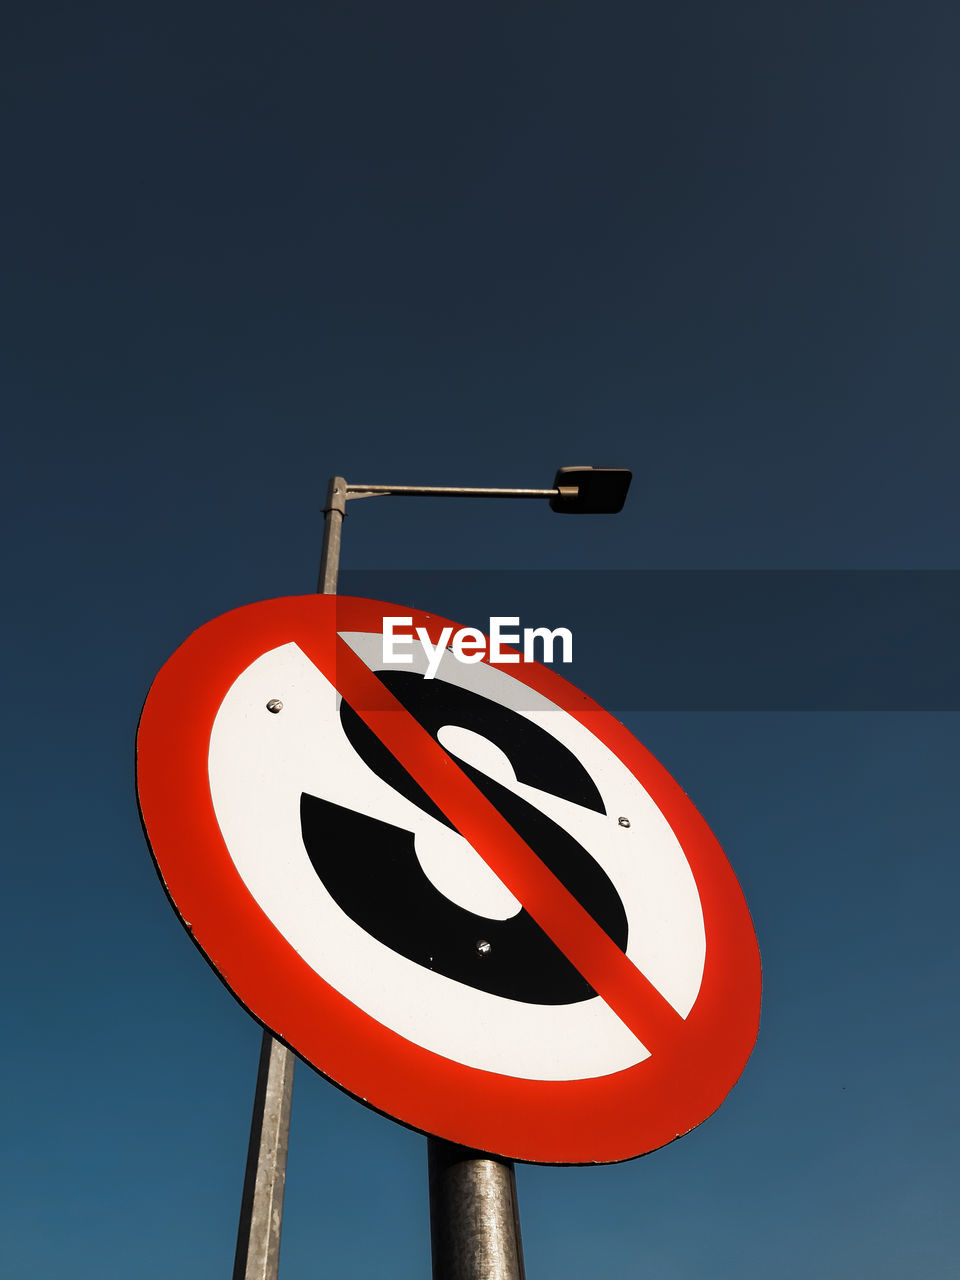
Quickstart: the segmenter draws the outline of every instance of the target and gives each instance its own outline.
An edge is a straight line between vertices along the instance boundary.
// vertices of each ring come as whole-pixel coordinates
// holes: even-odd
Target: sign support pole
[[[525,1275],[513,1162],[431,1137],[428,1141],[428,1152],[433,1280],[524,1280]]]
[[[233,1280],[277,1280],[291,1112],[295,1055],[265,1027],[263,1032],[240,1214]],[[323,594],[335,594],[337,582],[342,524],[345,512],[346,482],[342,477],[333,477],[329,483],[324,510],[324,530],[317,592]]]
[[[295,1057],[289,1049],[264,1028],[262,1040],[240,1216],[233,1280],[276,1280],[278,1263]]]

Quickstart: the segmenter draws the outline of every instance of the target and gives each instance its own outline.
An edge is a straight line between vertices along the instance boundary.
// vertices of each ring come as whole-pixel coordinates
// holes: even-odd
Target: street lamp
[[[325,523],[317,592],[326,594],[335,593],[339,564],[339,553],[342,523],[347,500],[379,496],[535,499],[547,499],[552,511],[573,514],[614,514],[622,510],[632,476],[629,469],[581,466],[559,468],[549,489],[479,488],[444,486],[368,485],[348,483],[343,477],[335,476],[329,482],[324,509]]]
[[[496,1275],[497,1280],[524,1280],[513,1162],[431,1137],[428,1142],[433,1280],[475,1280]],[[277,1279],[283,1198],[292,1095],[294,1053],[264,1029],[240,1217],[233,1280],[273,1280]],[[623,508],[632,475],[628,469],[580,466],[559,468],[551,488],[537,489],[351,484],[338,475],[330,479],[324,507],[325,521],[317,592],[336,594],[343,518],[348,500],[380,496],[419,497],[547,499],[551,510],[563,514],[615,514]]]

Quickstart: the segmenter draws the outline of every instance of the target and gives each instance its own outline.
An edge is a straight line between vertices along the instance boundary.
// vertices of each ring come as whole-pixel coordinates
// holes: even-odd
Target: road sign
[[[194,633],[163,666],[148,695],[138,732],[138,794],[144,826],[159,872],[183,923],[220,976],[249,1011],[322,1073],[367,1104],[409,1125],[454,1142],[522,1160],[551,1163],[610,1162],[643,1154],[690,1130],[716,1109],[739,1077],[757,1035],[761,961],[742,890],[716,839],[680,787],[621,724],[546,665],[459,661],[448,651],[429,680],[425,653],[402,666],[383,662],[384,617],[406,616],[437,643],[447,620],[398,606],[348,597],[304,596],[252,604],[213,620]]]

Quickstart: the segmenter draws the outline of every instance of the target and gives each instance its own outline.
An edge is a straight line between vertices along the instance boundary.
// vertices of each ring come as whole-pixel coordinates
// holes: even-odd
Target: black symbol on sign
[[[336,903],[353,921],[386,946],[418,964],[477,989],[519,1001],[551,1005],[579,1002],[597,993],[523,908],[504,921],[468,912],[441,893],[424,872],[416,855],[414,833],[306,793],[301,796],[301,830],[309,860]],[[504,752],[521,782],[600,813],[606,813],[599,793],[587,770],[565,746],[527,718],[479,694],[409,672],[379,672],[377,676],[434,738],[444,726],[458,726],[483,736]],[[577,841],[543,813],[476,768],[458,759],[457,764],[550,870],[624,952],[627,944],[627,920],[620,897],[603,869]],[[453,829],[447,818],[345,701],[340,702],[341,723],[349,742],[373,772],[426,813]],[[478,939],[488,945],[478,952]]]

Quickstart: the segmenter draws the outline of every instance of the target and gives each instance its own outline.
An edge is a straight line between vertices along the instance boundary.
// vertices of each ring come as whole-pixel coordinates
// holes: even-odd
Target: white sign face
[[[528,661],[463,660],[456,647],[465,629],[431,615],[376,601],[312,595],[265,602],[217,618],[192,635],[159,672],[145,705],[138,736],[138,792],[145,829],[166,891],[192,936],[241,1003],[317,1069],[375,1109],[449,1141],[519,1159],[553,1163],[591,1163],[632,1158],[687,1132],[718,1107],[740,1074],[757,1034],[760,993],[759,953],[743,895],[717,841],[679,786],[623,726],[547,666]],[[384,629],[399,617],[421,641],[401,664],[384,647]]]
[[[305,844],[300,797],[311,796],[407,833],[420,873],[439,894],[462,910],[463,946],[480,976],[493,956],[475,950],[495,924],[521,918],[522,905],[461,835],[392,787],[357,752],[343,728],[341,695],[294,642],[263,654],[236,679],[217,713],[209,746],[210,788],[218,823],[238,873],[263,911],[313,970],[374,1019],[430,1051],[475,1068],[536,1080],[567,1080],[611,1074],[642,1061],[649,1053],[599,996],[556,1004],[514,999],[466,984],[399,953],[364,927],[378,913],[404,911],[404,905],[377,891],[382,851],[364,846],[365,823],[318,827],[312,861]],[[618,895],[627,918],[627,956],[682,1017],[690,1011],[699,990],[706,948],[697,886],[673,831],[639,782],[610,750],[573,717],[496,666],[465,666],[447,652],[435,673],[435,693],[460,689],[524,719],[580,762],[601,795],[602,813],[521,781],[523,741],[495,742],[456,720],[461,700],[450,698],[449,720],[436,733],[441,746],[565,830],[602,869]],[[360,922],[343,909],[317,868],[341,860],[355,863],[369,893],[371,918]],[[421,654],[401,674],[382,661],[380,633],[351,633],[342,637],[372,671],[390,672],[398,682],[423,682],[428,658]],[[277,697],[283,710],[268,717],[263,709]],[[354,829],[354,838],[342,845],[340,833]]]

